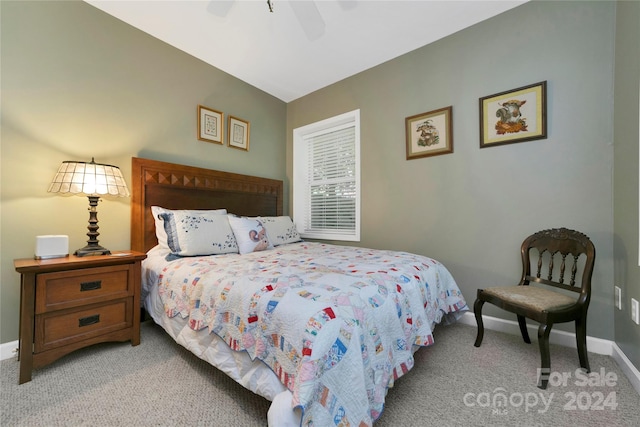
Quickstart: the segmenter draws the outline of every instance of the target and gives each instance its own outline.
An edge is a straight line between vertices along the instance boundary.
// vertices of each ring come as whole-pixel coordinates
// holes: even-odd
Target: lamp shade
[[[91,162],[65,161],[60,166],[49,187],[48,192],[57,193],[66,193],[90,195],[108,195],[120,197],[128,197],[130,194],[128,188],[120,170],[117,166],[95,163],[93,157]]]

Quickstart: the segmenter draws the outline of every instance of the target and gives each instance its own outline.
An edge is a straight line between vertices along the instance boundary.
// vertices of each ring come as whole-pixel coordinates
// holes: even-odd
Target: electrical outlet
[[[616,286],[614,286],[615,306],[617,308],[620,310],[622,309],[622,292],[620,287]]]
[[[636,299],[632,298],[631,301],[631,317],[632,319],[635,323],[640,325],[640,307],[639,303]]]

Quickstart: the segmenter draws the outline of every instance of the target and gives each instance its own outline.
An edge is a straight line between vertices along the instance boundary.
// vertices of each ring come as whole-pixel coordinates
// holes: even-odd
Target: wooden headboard
[[[131,250],[146,252],[157,245],[154,220],[149,207],[155,205],[170,209],[213,209],[226,208],[229,213],[246,216],[279,216],[283,214],[283,181],[220,171],[133,157],[132,161]]]

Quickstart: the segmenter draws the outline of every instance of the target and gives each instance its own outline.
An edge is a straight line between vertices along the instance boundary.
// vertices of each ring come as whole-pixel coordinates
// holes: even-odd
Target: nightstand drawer
[[[132,298],[126,298],[104,304],[97,304],[79,309],[56,312],[36,316],[34,351],[39,352],[80,341],[121,329],[132,327]]]
[[[38,275],[36,286],[36,305],[35,309],[37,314],[83,305],[125,297],[133,294],[130,284],[130,272],[133,266],[125,265],[73,270],[69,271],[47,273]]]

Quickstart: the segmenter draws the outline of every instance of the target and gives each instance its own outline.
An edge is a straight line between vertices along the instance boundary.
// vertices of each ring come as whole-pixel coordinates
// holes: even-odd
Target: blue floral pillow
[[[164,230],[167,236],[167,244],[173,255],[181,256],[212,255],[238,252],[238,247],[227,216],[213,211],[167,211],[157,215],[163,222]]]
[[[192,213],[198,215],[198,214],[207,213],[227,216],[227,209],[203,210],[172,210],[157,206],[151,206],[152,217],[154,218],[156,235],[160,247],[169,248],[167,241],[167,235],[165,231],[164,220],[158,215],[165,213],[170,213],[174,212],[179,213]]]
[[[278,246],[284,244],[298,242],[302,240],[296,227],[289,216],[275,216],[273,217],[259,217],[266,229],[269,240],[274,246]]]

